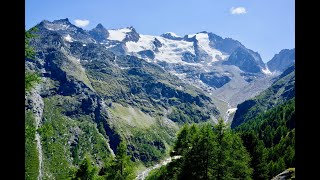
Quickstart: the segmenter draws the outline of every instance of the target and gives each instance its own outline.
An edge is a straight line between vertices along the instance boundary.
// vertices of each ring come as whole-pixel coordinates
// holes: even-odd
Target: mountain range
[[[139,163],[143,166],[147,166],[157,162],[169,153],[179,127],[186,123],[217,122],[218,117],[224,117],[225,121],[232,123],[232,127],[244,122],[239,115],[247,114],[252,111],[253,104],[247,107],[248,101],[261,102],[255,99],[250,100],[261,93],[266,95],[259,95],[263,99],[269,99],[270,108],[282,97],[291,98],[294,93],[292,89],[294,82],[294,50],[283,50],[267,63],[263,62],[259,53],[247,48],[238,41],[231,38],[223,38],[213,33],[204,31],[189,35],[179,36],[172,32],[168,32],[158,36],[139,34],[133,26],[120,29],[107,29],[101,24],[90,30],[85,30],[74,25],[67,19],[60,19],[52,22],[45,20],[36,25],[36,37],[32,39],[31,44],[34,48],[36,53],[36,59],[26,59],[26,69],[40,74],[42,81],[37,87],[27,94],[25,103],[28,126],[36,131],[31,147],[41,151],[39,173],[47,179],[53,177],[60,178],[68,176],[87,153],[95,158],[95,164],[101,166],[109,156],[113,156],[120,141],[124,140],[129,144],[127,148],[133,161]],[[51,157],[54,150],[55,158]]]

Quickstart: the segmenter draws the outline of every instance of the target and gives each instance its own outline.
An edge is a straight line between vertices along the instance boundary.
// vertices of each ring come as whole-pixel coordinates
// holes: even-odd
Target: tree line
[[[153,172],[148,176],[147,180],[156,179],[232,179],[250,179],[253,171],[249,164],[250,162],[250,156],[249,154],[243,145],[240,136],[236,133],[235,133],[224,123],[222,119],[219,119],[217,124],[214,126],[208,123],[201,125],[194,124],[190,125],[184,125],[177,136],[177,140],[172,151],[171,155],[174,156],[178,155],[180,158],[172,161],[169,165],[163,167],[158,170]]]
[[[199,125],[195,124],[189,125],[184,125],[178,134],[171,156],[179,155],[181,158],[174,160],[166,166],[164,166],[157,170],[151,171],[147,179],[152,180],[193,179],[215,180],[232,179],[256,179],[260,180],[270,179],[288,168],[295,167],[295,98],[283,104],[273,108],[266,112],[261,114],[254,119],[246,122],[234,129],[232,129],[220,119],[217,124],[213,126],[209,124]]]
[[[104,180],[102,179],[110,180],[108,179],[117,180],[131,180],[135,178],[135,171],[133,163],[130,159],[130,156],[127,155],[127,147],[123,140],[118,146],[116,154],[116,156],[103,164],[105,165],[99,169],[98,167],[94,165],[93,161],[87,154],[80,164],[79,167],[72,178],[70,179],[75,180]]]

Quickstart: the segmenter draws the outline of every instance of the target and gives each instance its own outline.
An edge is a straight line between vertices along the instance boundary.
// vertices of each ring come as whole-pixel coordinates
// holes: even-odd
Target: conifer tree
[[[81,163],[78,170],[77,171],[73,180],[94,180],[96,175],[97,170],[90,159],[88,155],[87,154]]]
[[[261,180],[266,179],[268,179],[267,156],[267,152],[262,141],[258,139],[257,135],[255,135],[253,131],[249,131],[241,134],[241,138],[245,146],[251,157],[250,165],[253,169],[253,179]]]
[[[218,124],[213,126],[217,136],[216,140],[217,148],[216,154],[218,155],[214,161],[213,174],[215,175],[215,179],[221,180],[226,179],[251,179],[252,172],[252,168],[250,168],[250,157],[244,146],[243,146],[241,138],[236,134],[232,132],[230,128],[223,122],[223,119],[219,119]]]
[[[105,171],[106,176],[106,179],[123,180],[129,180],[134,179],[134,170],[133,165],[131,161],[129,156],[127,154],[127,148],[126,144],[122,141],[118,146],[117,149],[116,156],[110,164],[108,164],[104,171]]]

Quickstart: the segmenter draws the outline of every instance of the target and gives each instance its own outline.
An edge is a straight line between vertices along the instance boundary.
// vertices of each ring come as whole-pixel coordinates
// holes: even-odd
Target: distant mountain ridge
[[[239,125],[244,122],[254,118],[260,113],[272,108],[273,107],[283,103],[295,97],[295,64],[286,69],[280,76],[276,77],[274,81],[270,87],[255,97],[247,100],[237,106],[237,110],[234,116],[231,126],[233,128]]]
[[[68,18],[50,22],[45,20],[38,24],[37,27],[61,34],[66,42],[78,41],[85,45],[88,43],[95,43],[103,45],[108,50],[118,56],[125,55],[132,55],[158,65],[178,77],[186,83],[197,87],[203,90],[208,96],[224,103],[218,105],[219,111],[224,111],[226,105],[233,109],[238,104],[250,98],[264,90],[270,86],[272,82],[272,78],[285,70],[283,69],[276,71],[270,72],[267,64],[263,62],[258,52],[256,52],[247,48],[238,41],[231,38],[223,38],[211,32],[203,31],[193,34],[180,36],[172,32],[163,33],[159,36],[139,34],[133,26],[117,29],[107,29],[101,24],[90,30],[84,30],[71,24]],[[288,63],[282,66],[287,67]]]
[[[282,72],[290,66],[295,63],[295,49],[283,49],[277,54],[269,61],[268,60],[267,65],[270,71],[280,73]]]

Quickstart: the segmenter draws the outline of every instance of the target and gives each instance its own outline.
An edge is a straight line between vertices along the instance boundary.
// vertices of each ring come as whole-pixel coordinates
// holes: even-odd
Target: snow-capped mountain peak
[[[109,35],[108,39],[110,40],[123,41],[125,38],[127,33],[131,32],[133,30],[130,28],[121,28],[123,29],[118,29],[108,30],[109,34]]]
[[[178,36],[176,33],[172,32],[167,32],[163,34],[171,35],[173,37],[180,37],[182,36]]]
[[[52,31],[65,30],[69,28],[70,26],[74,26],[69,22],[69,19],[68,18],[64,19],[56,20],[52,22],[45,20],[41,22],[44,26],[47,29]]]
[[[274,74],[269,65],[270,72],[258,53],[247,48],[238,41],[228,38],[223,38],[211,32],[202,31],[197,33],[180,36],[173,32],[167,32],[159,36],[153,35],[139,34],[132,26],[118,29],[106,29],[100,24],[91,30],[87,31],[73,25],[66,19],[51,22],[44,21],[37,26],[45,33],[52,34],[52,36],[57,36],[61,35],[61,39],[66,43],[70,43],[74,46],[80,42],[81,48],[88,45],[90,47],[92,42],[98,47],[110,51],[117,56],[129,55],[138,57],[147,61],[158,65],[164,69],[184,80],[184,81],[202,89],[212,95],[226,101],[232,100],[234,105],[240,102],[247,97],[251,93],[243,94],[242,90],[261,80],[262,86],[256,90],[261,90],[268,85],[268,81]]]
[[[176,33],[172,32],[167,32],[159,36],[166,38],[166,39],[177,40],[182,40],[183,38],[182,37],[177,35]]]
[[[136,42],[130,41],[126,42],[127,51],[130,53],[137,53],[138,56],[143,57],[145,54],[142,52],[149,50],[148,53],[152,53],[153,55],[148,59],[155,59],[153,60],[164,61],[170,63],[183,63],[182,57],[183,58],[183,53],[189,53],[193,55],[195,55],[193,44],[192,42],[184,41],[179,41],[165,38],[161,36],[144,35],[140,35],[140,39]]]

